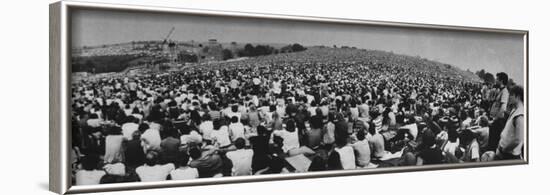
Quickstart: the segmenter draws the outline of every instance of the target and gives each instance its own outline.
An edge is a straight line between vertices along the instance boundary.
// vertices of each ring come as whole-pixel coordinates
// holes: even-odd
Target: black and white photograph
[[[74,186],[140,182],[155,182],[175,180],[200,180],[205,178],[256,177],[263,175],[286,175],[333,171],[352,172],[369,170],[442,165],[454,166],[469,164],[482,165],[493,162],[514,160],[525,162],[527,158],[527,74],[525,36],[521,34],[436,28],[408,27],[269,18],[78,8],[70,12],[69,74],[70,144],[69,150],[70,182]]]

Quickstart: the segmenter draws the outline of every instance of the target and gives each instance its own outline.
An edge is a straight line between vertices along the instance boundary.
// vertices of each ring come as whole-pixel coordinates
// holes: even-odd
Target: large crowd
[[[448,68],[443,68],[421,59],[380,52],[371,53],[354,50],[321,49],[315,52],[273,55],[226,63],[190,67],[184,71],[128,77],[117,77],[80,81],[72,85],[72,153],[71,158],[73,182],[77,185],[146,181],[183,180],[199,178],[341,170],[451,163],[464,163],[523,158],[524,122],[523,87],[509,84],[507,73],[496,73],[496,83],[485,83],[456,74]]]

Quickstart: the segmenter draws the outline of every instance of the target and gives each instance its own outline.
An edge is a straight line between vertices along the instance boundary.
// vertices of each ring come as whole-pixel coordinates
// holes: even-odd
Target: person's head
[[[236,104],[235,104],[231,106],[231,111],[234,112],[238,112],[238,110],[239,106]]]
[[[497,84],[498,85],[502,87],[507,86],[508,82],[508,76],[507,74],[503,72],[500,72],[496,74],[496,78]]]
[[[189,156],[194,160],[196,160],[202,157],[202,153],[200,149],[201,148],[195,147],[193,147],[189,149]]]
[[[231,123],[238,123],[239,121],[237,116],[233,116],[231,119]]]
[[[82,156],[81,162],[82,160],[82,168],[85,170],[90,171],[94,170],[98,168],[99,158],[97,155],[87,155],[83,157]]]
[[[146,131],[148,128],[149,130],[149,125],[145,123],[143,123],[138,126],[138,130],[142,133]]]
[[[368,126],[368,130],[369,134],[374,135],[376,134],[376,128],[373,122],[369,122]]]
[[[91,135],[97,139],[98,139],[102,136],[103,132],[102,134],[102,128],[100,127],[95,127],[91,128]]]
[[[361,141],[365,139],[365,132],[362,128],[361,130],[359,130],[356,134],[357,139]]]
[[[222,124],[221,120],[214,120],[213,123],[213,129],[215,130],[219,130],[221,128]]]
[[[139,121],[140,120],[135,117],[131,116],[127,116],[126,121],[126,122],[131,123],[138,123]]]
[[[451,142],[456,142],[459,135],[458,134],[457,130],[455,129],[449,129],[448,132],[448,140]]]
[[[318,108],[314,111],[316,112],[316,116],[323,116],[323,113],[321,108]]]
[[[158,164],[159,157],[159,153],[157,151],[153,150],[148,150],[145,156],[145,164],[149,166],[154,166]]]
[[[238,149],[243,149],[246,145],[244,138],[237,138],[234,142],[235,147]]]
[[[289,132],[294,132],[296,129],[296,125],[294,121],[295,120],[288,120],[286,123],[286,130]]]
[[[489,125],[489,121],[487,116],[481,116],[479,119],[479,126],[484,127],[488,127]]]
[[[142,133],[139,131],[134,131],[132,134],[132,139],[135,140],[140,140],[141,136]]]
[[[122,134],[122,130],[121,127],[116,126],[112,126],[108,128],[108,135],[120,135]]]
[[[266,127],[262,125],[260,125],[257,127],[257,131],[258,135],[263,136],[268,134],[268,131]]]
[[[509,99],[510,104],[515,105],[516,105],[519,103],[523,103],[524,101],[524,91],[522,87],[517,85],[515,85],[510,88],[509,93],[510,94]]]
[[[211,120],[211,116],[209,114],[205,113],[202,117],[202,121],[210,121]]]
[[[436,144],[436,141],[435,136],[430,130],[430,134],[427,130],[422,136],[422,144],[425,146],[430,147]]]
[[[177,158],[175,163],[177,164],[177,167],[183,167],[187,166],[189,159],[189,155],[187,153],[183,152],[179,152],[178,158]]]

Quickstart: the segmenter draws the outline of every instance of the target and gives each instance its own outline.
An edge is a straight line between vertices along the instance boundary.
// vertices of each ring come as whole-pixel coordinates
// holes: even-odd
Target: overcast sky
[[[523,85],[523,35],[419,29],[326,23],[226,17],[131,12],[96,10],[79,10],[72,13],[72,43],[74,47],[88,46],[144,40],[162,40],[172,27],[176,27],[170,39],[181,41],[205,41],[211,38],[216,39],[220,42],[261,43],[298,43],[309,46],[314,45],[340,45],[354,46],[360,48],[390,51],[396,53],[422,57],[453,65],[465,70],[469,69],[473,71],[484,69],[494,74],[498,72],[505,72],[518,83]]]

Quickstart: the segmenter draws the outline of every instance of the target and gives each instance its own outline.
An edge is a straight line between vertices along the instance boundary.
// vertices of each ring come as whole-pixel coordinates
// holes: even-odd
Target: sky
[[[170,38],[179,41],[188,41],[192,40],[202,42],[213,38],[221,42],[258,43],[299,43],[306,46],[321,45],[353,46],[360,48],[390,51],[395,53],[421,57],[453,65],[462,69],[474,72],[483,69],[494,74],[498,72],[505,72],[518,84],[523,85],[523,64],[524,60],[523,35],[482,32],[458,31],[412,28],[405,28],[369,25],[359,25],[252,18],[173,14],[162,13],[98,10],[75,10],[71,16],[71,23],[72,47],[78,47],[146,40],[163,40],[172,27],[176,28]]]

